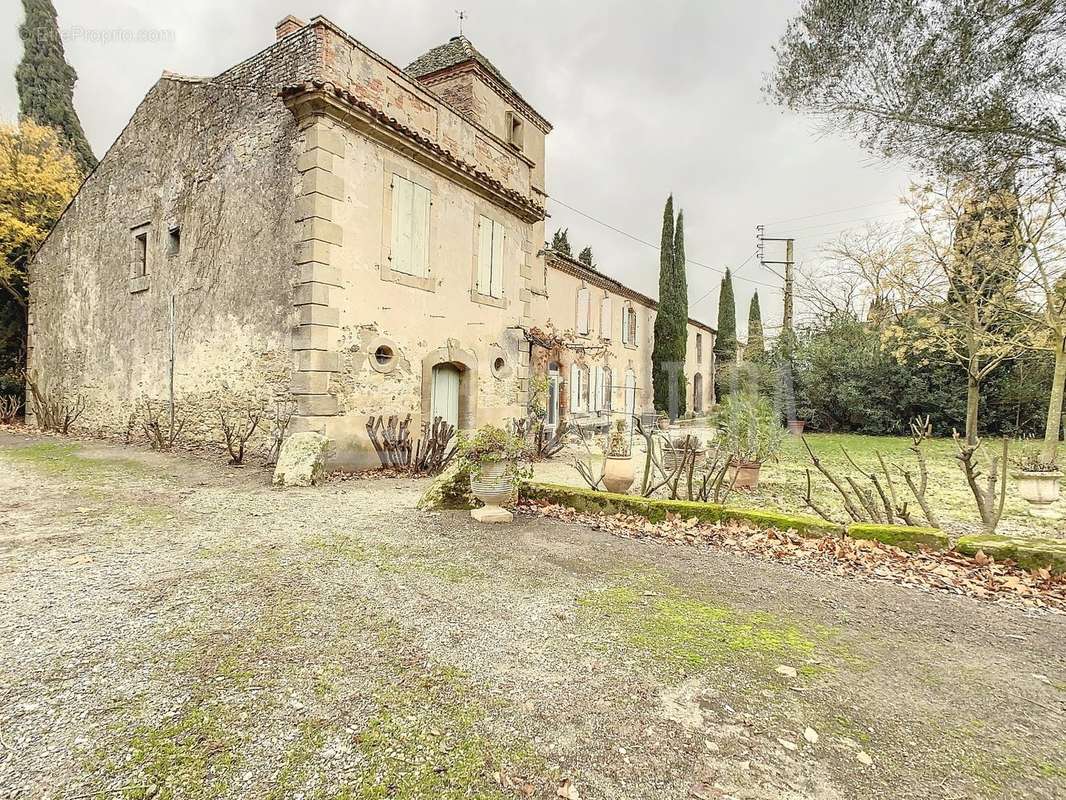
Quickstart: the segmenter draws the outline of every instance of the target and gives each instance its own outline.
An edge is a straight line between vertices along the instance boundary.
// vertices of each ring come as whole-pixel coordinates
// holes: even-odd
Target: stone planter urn
[[[485,523],[510,523],[513,519],[512,513],[501,505],[510,499],[514,490],[514,463],[510,461],[485,459],[481,463],[480,475],[471,475],[471,492],[484,506],[470,511],[471,515],[475,520]]]
[[[634,466],[632,458],[627,455],[608,455],[606,458],[603,477],[603,482],[607,490],[612,493],[623,494],[631,487],[634,479]]]
[[[735,489],[746,489],[755,490],[758,486],[761,463],[743,460],[730,462],[728,478],[732,482]]]
[[[1057,519],[1062,516],[1053,506],[1060,499],[1062,472],[1028,472],[1024,471],[1014,474],[1018,484],[1019,495],[1029,504],[1029,514],[1035,517],[1049,519]]]

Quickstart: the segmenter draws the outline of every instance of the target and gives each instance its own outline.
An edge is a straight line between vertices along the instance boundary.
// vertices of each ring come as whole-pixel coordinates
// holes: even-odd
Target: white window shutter
[[[593,371],[592,404],[593,411],[599,411],[601,407],[601,401],[602,387],[601,383],[602,377],[601,366],[596,366]]]
[[[492,256],[489,294],[495,298],[501,298],[503,294],[503,258],[504,228],[497,223],[492,222]]]
[[[584,287],[579,289],[577,296],[577,330],[578,334],[585,335],[589,334],[589,322],[590,310],[589,306],[590,298],[588,289]]]
[[[397,175],[393,175],[392,182],[392,228],[391,269],[398,272],[410,273],[410,225],[411,185],[409,181]]]
[[[600,333],[601,337],[607,339],[611,338],[610,326],[611,324],[611,301],[609,296],[605,296],[601,301],[600,316]]]
[[[411,274],[420,277],[424,277],[428,274],[429,258],[429,236],[430,194],[429,190],[417,184],[411,183],[411,253],[410,258]]]
[[[628,306],[623,306],[621,317],[622,332],[621,337],[623,344],[629,344],[629,310]]]
[[[569,390],[570,410],[573,412],[577,411],[579,407],[580,381],[580,371],[577,364],[572,364],[570,371],[570,392]]]
[[[479,239],[478,272],[476,291],[480,294],[486,295],[490,293],[491,287],[492,261],[492,231],[493,221],[486,217],[479,216]]]

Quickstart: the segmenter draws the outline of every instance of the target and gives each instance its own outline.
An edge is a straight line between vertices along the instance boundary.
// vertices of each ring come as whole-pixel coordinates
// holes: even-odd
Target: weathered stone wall
[[[217,407],[264,403],[288,395],[291,364],[290,334],[293,318],[294,169],[300,134],[292,117],[269,84],[296,70],[306,54],[296,53],[271,64],[271,75],[239,70],[210,82],[164,76],[150,91],[127,126],[66,212],[31,266],[32,319],[29,364],[41,383],[83,396],[88,405],[78,427],[103,435],[122,435],[144,399],[165,401],[169,393],[171,340],[174,354],[174,391],[179,416],[185,419],[184,439],[194,442],[220,442]],[[147,275],[138,276],[138,232],[146,233]]]

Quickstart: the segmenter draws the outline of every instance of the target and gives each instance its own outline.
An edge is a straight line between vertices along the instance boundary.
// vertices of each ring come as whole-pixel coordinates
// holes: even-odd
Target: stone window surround
[[[130,295],[146,291],[150,288],[152,269],[152,243],[151,239],[152,229],[151,223],[147,213],[143,212],[134,218],[142,220],[129,228],[130,242],[130,259],[128,273],[128,288]],[[144,236],[143,266],[141,259],[141,246],[139,240]]]
[[[514,373],[511,364],[503,347],[497,344],[492,344],[489,348],[490,369],[493,376],[499,380],[504,380],[508,378]],[[504,362],[504,366],[498,369],[495,364],[496,360],[502,358]]]
[[[434,256],[434,215],[435,198],[438,194],[438,181],[429,171],[396,161],[384,161],[380,276],[382,280],[434,293],[436,289],[433,266]],[[407,274],[391,269],[392,223],[392,179],[394,174],[430,190],[430,213],[429,228],[427,232],[427,245],[429,256],[426,275],[422,277]]]
[[[508,305],[508,297],[507,286],[509,275],[506,256],[503,265],[501,297],[497,298],[477,292],[477,283],[479,263],[480,239],[479,223],[481,215],[486,217],[502,227],[504,231],[505,245],[508,238],[515,235],[513,226],[509,226],[505,215],[501,213],[493,206],[477,198],[474,205],[474,212],[472,224],[472,246],[470,298],[472,302],[501,309],[506,309]]]
[[[433,382],[433,368],[440,365],[449,364],[458,368],[461,372],[460,385],[458,430],[469,430],[475,428],[477,419],[478,381],[478,364],[476,355],[473,351],[462,349],[456,340],[449,340],[446,346],[429,352],[422,358],[421,405],[423,419],[431,422]]]
[[[395,341],[383,336],[377,336],[370,341],[367,347],[368,359],[371,368],[377,372],[383,374],[390,374],[395,370],[400,358],[400,347]],[[380,363],[376,357],[377,350],[383,346],[389,348],[392,352],[392,357],[387,364]]]

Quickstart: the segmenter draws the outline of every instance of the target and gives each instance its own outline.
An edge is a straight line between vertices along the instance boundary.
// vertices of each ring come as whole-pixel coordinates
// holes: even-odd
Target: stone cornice
[[[544,208],[519,192],[507,187],[484,171],[456,156],[436,142],[411,129],[353,94],[326,81],[316,80],[281,89],[280,97],[299,120],[321,114],[330,117],[474,192],[528,223],[540,222],[546,216]]]

